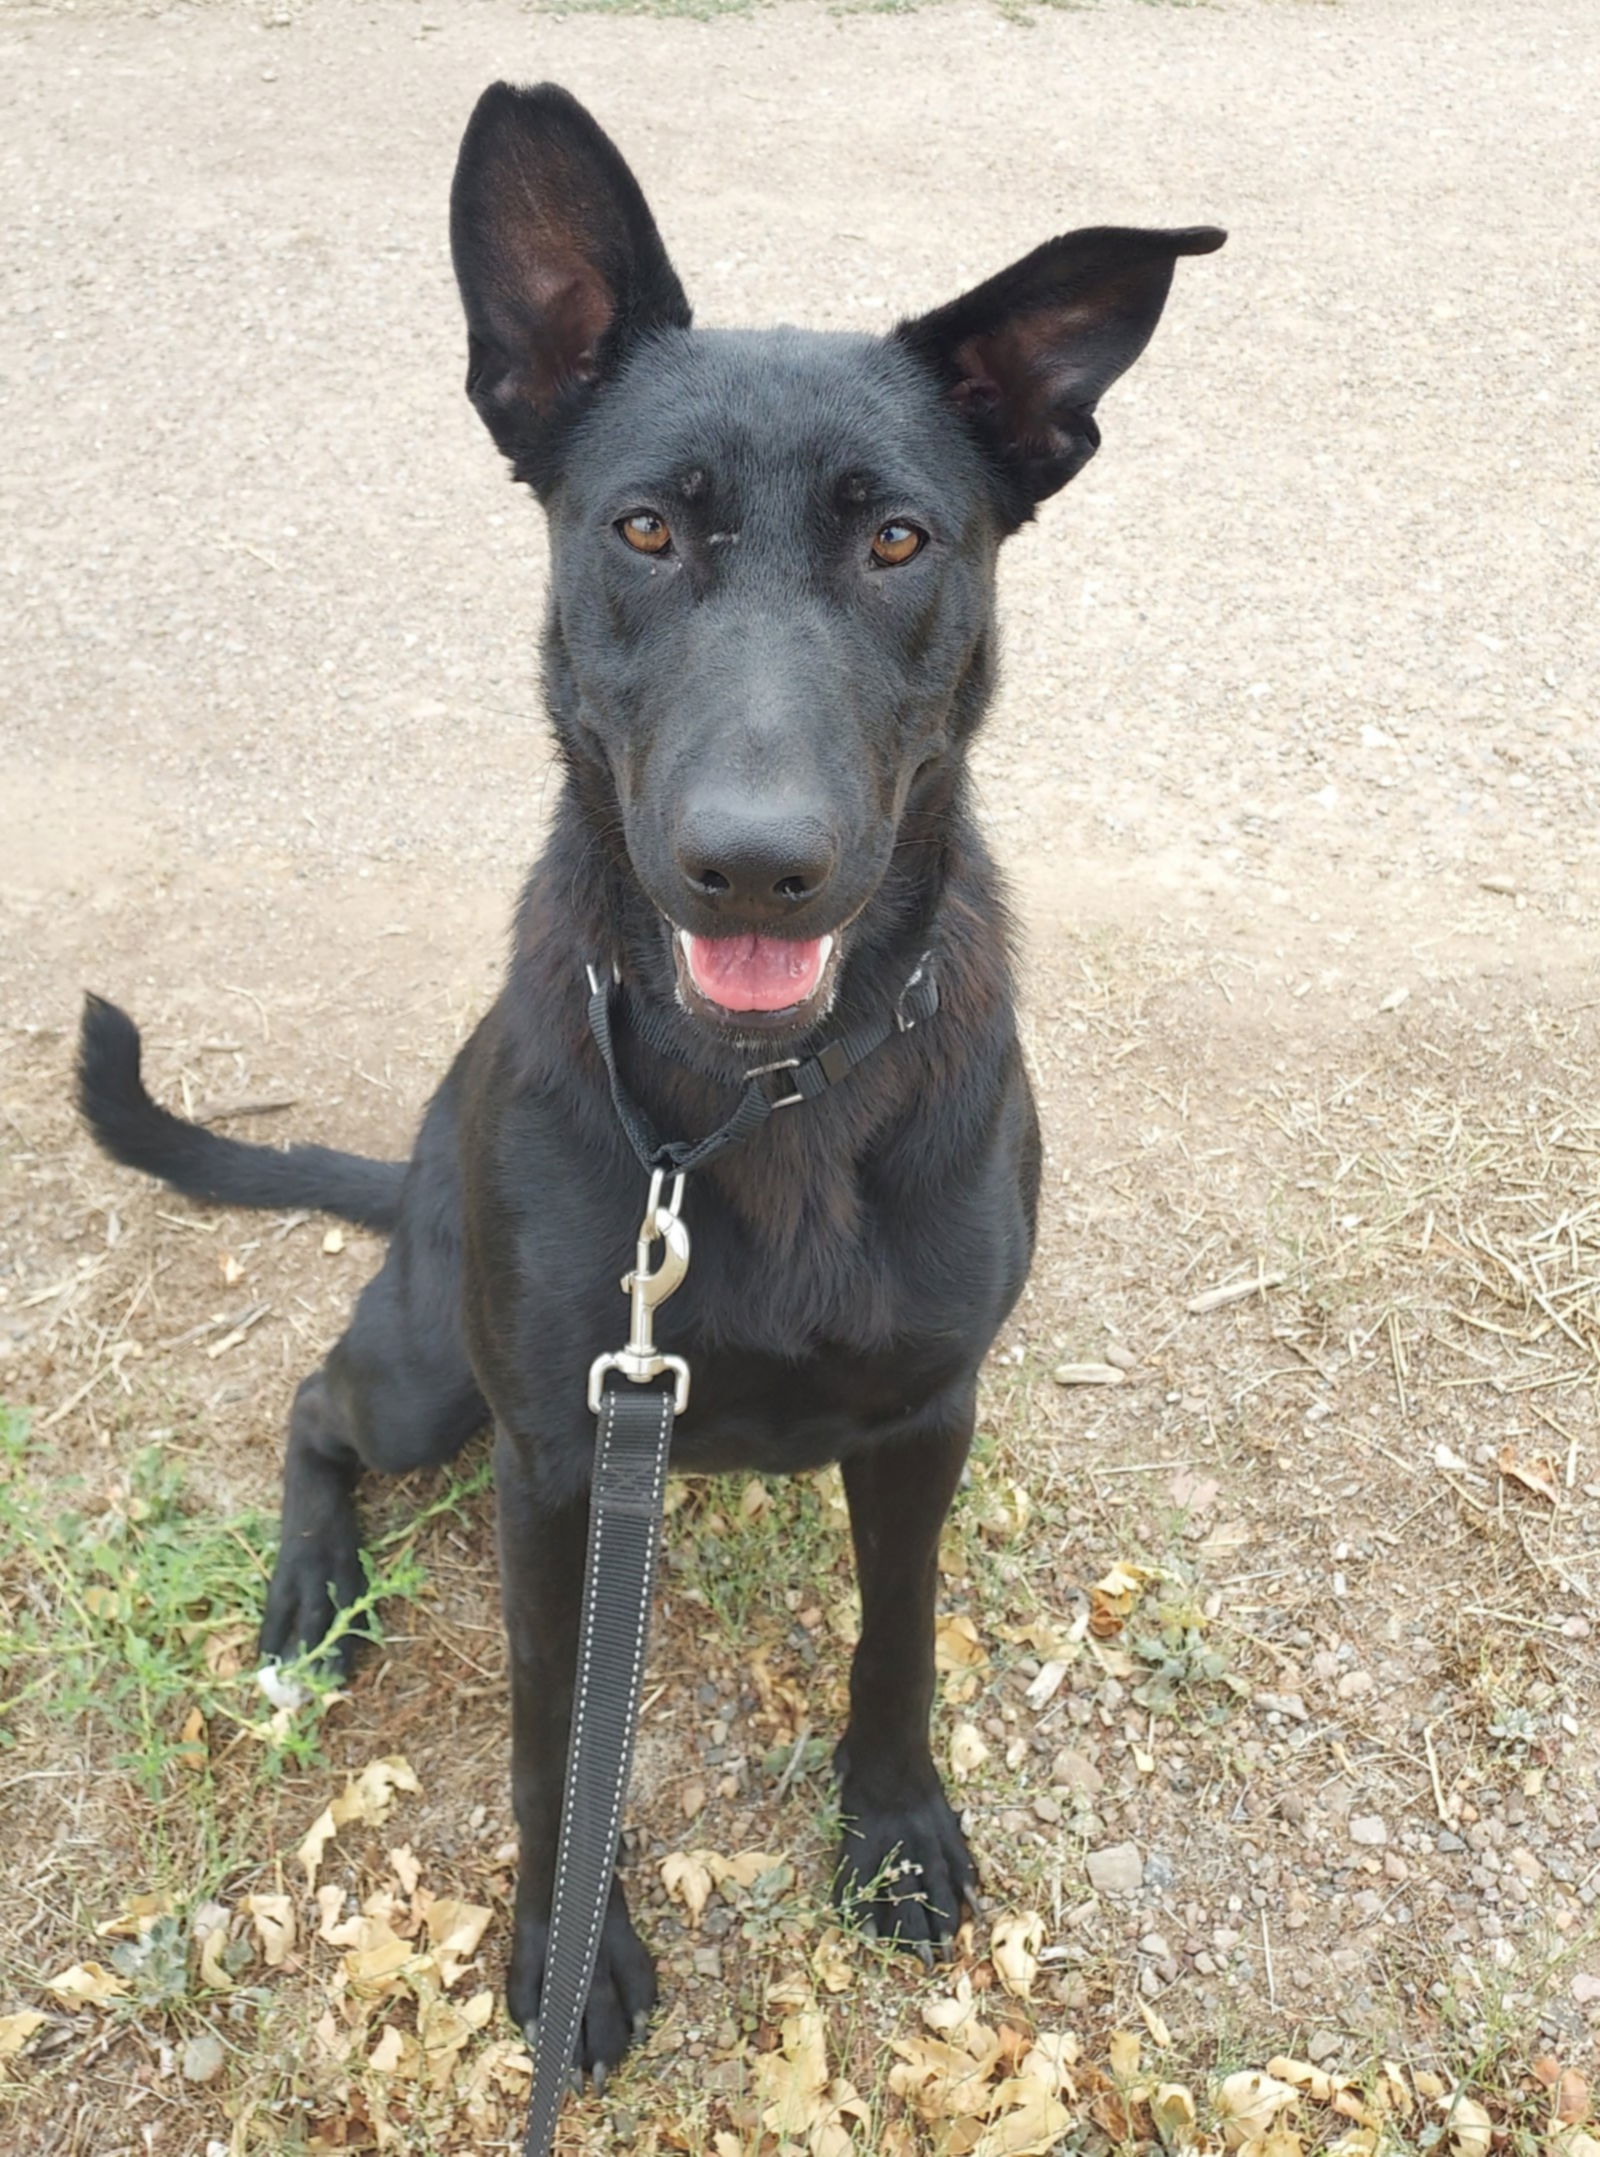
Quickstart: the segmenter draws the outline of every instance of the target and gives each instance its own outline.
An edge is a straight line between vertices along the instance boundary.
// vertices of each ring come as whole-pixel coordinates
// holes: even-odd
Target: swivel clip
[[[622,1277],[621,1286],[630,1301],[630,1336],[623,1350],[597,1357],[589,1370],[588,1405],[595,1414],[601,1409],[606,1372],[615,1370],[632,1383],[646,1384],[667,1372],[674,1377],[674,1414],[683,1414],[689,1398],[689,1368],[683,1358],[658,1352],[654,1342],[653,1314],[681,1285],[689,1266],[690,1238],[681,1216],[685,1177],[679,1173],[672,1178],[671,1196],[664,1201],[669,1171],[655,1170],[638,1236],[634,1269]],[[658,1242],[662,1247],[659,1263],[651,1267],[652,1249]]]

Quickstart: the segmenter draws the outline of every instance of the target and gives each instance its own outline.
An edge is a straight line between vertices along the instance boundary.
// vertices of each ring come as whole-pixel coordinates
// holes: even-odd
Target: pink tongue
[[[697,989],[709,1000],[730,1011],[774,1011],[805,1002],[814,992],[821,979],[826,956],[823,939],[791,940],[752,934],[712,939],[684,934],[683,941],[689,972]]]

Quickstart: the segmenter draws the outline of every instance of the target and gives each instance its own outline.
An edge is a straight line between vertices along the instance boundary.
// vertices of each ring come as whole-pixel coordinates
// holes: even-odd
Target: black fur
[[[160,1179],[191,1198],[213,1204],[287,1208],[312,1207],[374,1229],[389,1231],[395,1224],[406,1164],[369,1159],[317,1145],[297,1145],[282,1150],[236,1141],[168,1113],[149,1096],[143,1083],[140,1029],[117,1005],[90,993],[85,998],[77,1070],[79,1106],[101,1147],[121,1164]]]
[[[290,1425],[281,1549],[262,1638],[270,1654],[316,1645],[359,1582],[355,1478],[449,1458],[485,1419],[494,1422],[504,1606],[511,1648],[515,1802],[523,1839],[509,2005],[524,2024],[537,2014],[570,1712],[593,1425],[584,1403],[587,1366],[626,1331],[616,1278],[631,1256],[645,1192],[585,1025],[585,964],[615,965],[651,1017],[651,1045],[621,1033],[625,1081],[660,1131],[693,1139],[725,1120],[749,1065],[819,1044],[889,1009],[922,951],[934,951],[942,1006],[932,1022],[894,1038],[823,1099],[788,1111],[692,1181],[689,1279],[658,1317],[658,1342],[691,1362],[694,1395],[674,1439],[677,1468],[785,1473],[842,1463],[864,1605],[838,1762],[845,1829],[839,1888],[872,1922],[926,1954],[946,1943],[975,1886],[972,1862],[929,1751],[938,1535],[970,1442],[978,1367],[1024,1282],[1034,1237],[1040,1146],[1016,1036],[1003,894],[969,806],[964,756],[994,682],[994,568],[1000,542],[1099,445],[1095,403],[1152,334],[1177,257],[1222,244],[1213,230],[1069,234],[889,338],[697,331],[636,182],[594,121],[562,91],[494,86],[466,130],[452,201],[452,241],[469,329],[469,392],[497,444],[546,505],[553,549],[543,674],[565,776],[549,840],[524,892],[506,985],[428,1108],[408,1167],[239,1146],[166,1115],[143,1092],[131,1022],[93,999],[85,1015],[81,1105],[107,1150],[197,1196],[244,1204],[317,1204],[394,1229],[388,1257],[325,1365],[299,1388]],[[838,940],[832,971],[802,1008],[732,1018],[684,981],[676,932]],[[585,2068],[616,2060],[656,1990],[617,1883],[579,2046]]]

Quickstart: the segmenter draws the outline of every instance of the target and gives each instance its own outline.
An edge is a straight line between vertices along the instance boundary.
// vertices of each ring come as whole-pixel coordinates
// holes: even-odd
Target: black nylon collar
[[[775,1110],[818,1098],[890,1039],[932,1017],[939,1007],[939,992],[931,952],[924,952],[901,990],[889,1015],[852,1028],[809,1055],[753,1067],[731,1118],[700,1141],[663,1140],[621,1082],[612,1024],[617,1006],[626,1006],[626,994],[616,972],[589,967],[588,1023],[606,1068],[616,1114],[636,1155],[646,1170],[686,1174],[712,1161],[762,1128]],[[670,1053],[644,1016],[633,1011],[628,1021],[643,1040],[663,1054]]]

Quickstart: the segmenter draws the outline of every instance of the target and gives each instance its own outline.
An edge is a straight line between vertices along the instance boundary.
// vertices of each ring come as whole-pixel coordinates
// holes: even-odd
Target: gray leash
[[[590,1372],[589,1403],[599,1418],[569,1755],[524,2157],[548,2157],[591,1984],[617,1860],[622,1808],[631,1770],[661,1529],[663,1495],[674,1420],[687,1404],[690,1374],[682,1358],[658,1354],[653,1342],[653,1312],[680,1285],[688,1264],[690,1240],[679,1216],[685,1179],[676,1177],[670,1204],[662,1203],[666,1172],[656,1171],[639,1234],[635,1268],[623,1281],[631,1306],[630,1340],[624,1350],[597,1358]],[[660,1266],[650,1269],[651,1248],[658,1239],[664,1247]]]
[[[598,1419],[572,1724],[524,2157],[549,2157],[593,1976],[617,1861],[622,1809],[631,1771],[661,1533],[664,1487],[675,1419],[688,1405],[689,1371],[683,1359],[655,1349],[653,1313],[680,1286],[689,1266],[689,1237],[681,1217],[686,1172],[754,1134],[775,1110],[818,1097],[888,1040],[934,1014],[940,999],[931,959],[923,954],[888,1018],[854,1030],[810,1057],[788,1059],[747,1073],[745,1090],[729,1122],[697,1145],[662,1143],[624,1089],[612,1037],[611,1012],[618,985],[589,968],[589,1022],[606,1067],[620,1123],[652,1179],[632,1270],[621,1283],[630,1300],[630,1337],[624,1349],[595,1358],[587,1398]],[[655,1244],[663,1246],[659,1265],[650,1265]]]

